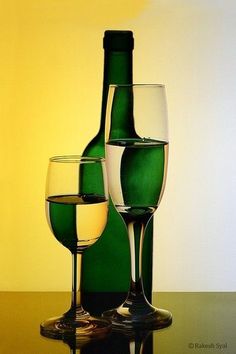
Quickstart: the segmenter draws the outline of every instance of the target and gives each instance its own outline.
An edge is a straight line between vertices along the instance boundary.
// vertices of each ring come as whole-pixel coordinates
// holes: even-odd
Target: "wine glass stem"
[[[81,299],[81,271],[82,257],[82,253],[72,253],[72,291],[71,308],[73,309],[77,309],[82,310]]]
[[[147,222],[128,221],[126,223],[128,231],[129,242],[130,246],[131,262],[131,282],[130,286],[129,295],[130,296],[144,295],[143,289],[142,272],[142,254],[144,235],[145,227]]]

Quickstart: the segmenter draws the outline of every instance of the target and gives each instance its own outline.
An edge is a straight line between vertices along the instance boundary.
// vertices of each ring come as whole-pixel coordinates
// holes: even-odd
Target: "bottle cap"
[[[128,30],[108,30],[104,32],[103,47],[105,50],[118,51],[126,51],[133,50],[134,46],[134,43],[133,32]]]

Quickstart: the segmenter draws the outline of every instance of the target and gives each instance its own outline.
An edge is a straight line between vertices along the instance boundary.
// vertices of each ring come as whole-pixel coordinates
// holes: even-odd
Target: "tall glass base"
[[[133,299],[130,293],[125,302],[120,306],[118,308],[106,311],[103,314],[103,318],[107,318],[112,322],[112,326],[117,329],[122,329],[126,328],[127,330],[148,329],[152,330],[164,328],[170,326],[172,322],[172,314],[167,310],[156,308],[151,305],[146,299],[143,294],[136,295]]]

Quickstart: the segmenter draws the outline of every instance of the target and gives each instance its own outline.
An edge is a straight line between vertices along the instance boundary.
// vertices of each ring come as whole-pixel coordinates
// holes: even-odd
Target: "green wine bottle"
[[[84,294],[84,306],[91,312],[96,312],[96,304],[99,303],[101,310],[105,310],[109,307],[118,306],[125,298],[129,287],[130,277],[130,253],[126,227],[121,217],[115,209],[111,201],[109,209],[109,214],[108,223],[104,232],[99,241],[84,252],[83,259],[82,290]],[[103,41],[105,53],[104,62],[103,93],[102,98],[101,121],[98,133],[87,146],[82,154],[85,156],[105,156],[104,140],[105,116],[107,97],[109,84],[129,84],[133,82],[132,54],[134,43],[133,35],[132,31],[118,31],[110,30],[105,32],[104,41]],[[145,237],[143,251],[143,276],[145,292],[149,301],[151,301],[152,283],[152,261],[153,239],[153,223],[151,219],[148,226]],[[86,177],[86,183],[90,182]],[[91,222],[93,217],[91,214]],[[106,301],[109,297],[109,302]]]

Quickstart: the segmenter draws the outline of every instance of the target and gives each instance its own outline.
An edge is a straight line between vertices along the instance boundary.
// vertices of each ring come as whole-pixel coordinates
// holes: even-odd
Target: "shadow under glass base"
[[[170,326],[172,322],[172,314],[167,310],[156,308],[147,302],[131,302],[127,299],[122,305],[115,309],[109,310],[104,312],[102,316],[112,322],[112,326],[117,329],[125,329],[129,330],[138,329],[148,329],[152,330],[164,328]]]
[[[66,337],[74,336],[86,341],[89,339],[96,339],[101,338],[105,336],[110,332],[111,328],[111,322],[104,318],[96,318],[91,316],[88,314],[77,318],[64,315],[46,320],[40,325],[40,331],[41,335],[49,338],[58,339],[63,339]]]

